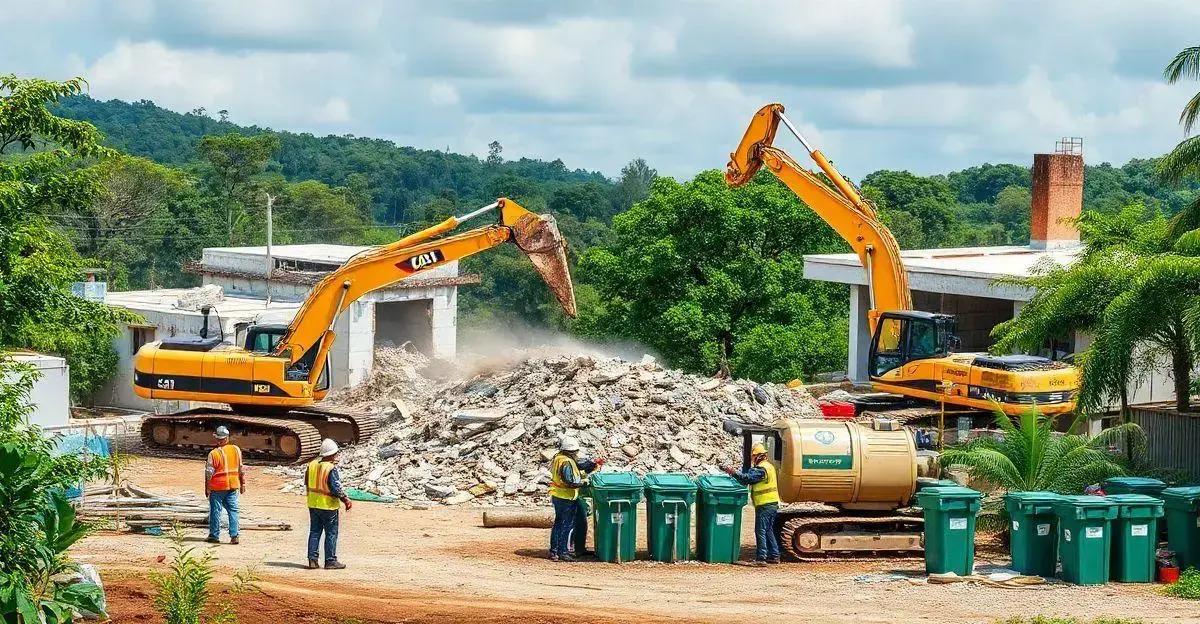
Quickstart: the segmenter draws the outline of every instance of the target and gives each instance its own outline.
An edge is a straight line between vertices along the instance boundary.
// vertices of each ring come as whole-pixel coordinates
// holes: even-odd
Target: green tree
[[[487,165],[497,166],[503,163],[503,159],[501,155],[503,150],[502,146],[498,141],[494,140],[488,144],[488,154],[486,160]]]
[[[264,171],[272,156],[280,147],[280,139],[272,133],[248,136],[236,132],[218,136],[206,136],[200,140],[197,149],[211,171],[213,188],[223,200],[226,206],[228,245],[234,244],[234,233],[237,220],[245,217],[249,207],[255,199],[249,189],[254,179]]]
[[[614,202],[617,212],[626,211],[636,203],[646,198],[650,191],[651,185],[657,176],[656,170],[650,167],[644,159],[636,158],[623,167],[614,192]]]
[[[1195,179],[1200,171],[1200,136],[1193,135],[1186,138],[1159,162],[1158,171],[1162,179],[1170,183],[1178,184],[1189,179]],[[1165,68],[1164,76],[1168,83],[1174,84],[1182,80],[1200,80],[1200,46],[1192,46],[1180,51]],[[1177,237],[1186,232],[1200,227],[1200,200],[1192,202],[1174,218],[1171,230],[1172,235]],[[1200,113],[1200,92],[1197,92],[1185,105],[1181,112],[1179,120],[1186,134],[1191,134]]]
[[[64,355],[72,369],[71,389],[75,399],[83,399],[111,376],[117,360],[109,342],[119,329],[118,323],[129,316],[99,303],[85,301],[70,295],[69,286],[78,277],[83,264],[66,239],[49,226],[49,216],[83,212],[104,196],[104,187],[95,168],[82,165],[114,155],[100,144],[100,135],[92,125],[51,115],[47,107],[61,98],[80,91],[86,86],[81,78],[60,83],[0,76],[0,346],[32,348]]]
[[[1190,410],[1190,376],[1196,362],[1198,325],[1200,318],[1200,246],[1192,247],[1189,242],[1200,236],[1189,235],[1172,244],[1167,221],[1156,213],[1148,215],[1143,206],[1131,206],[1115,216],[1086,211],[1079,223],[1085,246],[1084,254],[1071,266],[1049,265],[1041,267],[1030,277],[1010,280],[1035,289],[1035,295],[1016,317],[994,328],[996,352],[1036,351],[1049,340],[1064,337],[1075,331],[1091,334],[1094,342],[1079,358],[1082,379],[1079,403],[1084,412],[1099,411],[1117,400],[1126,414],[1128,386],[1141,381],[1165,359],[1175,383],[1177,410]]]
[[[1126,439],[1140,443],[1144,435],[1136,424],[1128,423],[1107,429],[1092,437],[1076,434],[1056,434],[1053,419],[1042,415],[1034,408],[1013,419],[997,409],[994,418],[1002,436],[976,438],[963,445],[946,449],[941,456],[942,466],[961,465],[970,468],[972,476],[994,484],[1007,491],[1049,491],[1065,494],[1078,494],[1087,486],[1124,473],[1118,457],[1107,451],[1109,446]],[[1074,430],[1087,418],[1080,414],[1068,430]]]
[[[846,351],[835,341],[845,332],[846,291],[803,280],[803,253],[841,250],[845,247],[828,226],[779,182],[764,174],[742,189],[729,189],[718,171],[705,171],[684,185],[666,177],[655,180],[648,198],[615,218],[611,242],[586,252],[580,264],[580,279],[594,287],[604,304],[586,312],[576,327],[593,335],[633,339],[654,348],[676,366],[704,373],[720,370],[740,375],[752,372],[763,380],[783,380],[842,367]],[[812,351],[789,351],[789,346],[810,344],[811,330],[824,334],[836,346]],[[755,359],[773,347],[779,351],[771,366]]]
[[[956,205],[955,196],[949,184],[944,179],[919,177],[907,171],[893,171],[881,170],[868,175],[862,181],[863,192],[876,203],[880,210],[887,212],[906,212],[920,224],[920,230],[924,235],[921,241],[908,241],[914,247],[940,247],[949,241],[948,234],[956,221],[954,211]]]

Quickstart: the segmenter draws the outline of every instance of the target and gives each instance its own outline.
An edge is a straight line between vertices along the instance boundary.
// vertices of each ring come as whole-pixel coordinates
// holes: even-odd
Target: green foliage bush
[[[74,510],[61,493],[66,489],[105,474],[106,462],[95,458],[85,462],[79,455],[58,455],[39,428],[27,422],[29,395],[35,372],[6,358],[0,358],[0,622],[16,622],[18,613],[27,622],[70,622],[73,608],[102,614],[100,589],[92,584],[59,585],[51,578],[74,567],[65,553],[72,545],[87,534],[88,527],[76,519]]]
[[[237,573],[228,597],[214,603],[211,585],[214,577],[214,557],[210,548],[197,554],[197,548],[186,546],[181,528],[175,527],[172,536],[172,559],[167,572],[151,574],[151,580],[157,590],[152,603],[167,624],[236,624],[237,618],[234,599],[239,595],[256,590],[256,578],[252,571],[244,570]]]
[[[1195,568],[1190,567],[1181,573],[1179,580],[1175,583],[1168,585],[1163,589],[1163,593],[1169,596],[1193,600],[1200,600],[1200,572]]]

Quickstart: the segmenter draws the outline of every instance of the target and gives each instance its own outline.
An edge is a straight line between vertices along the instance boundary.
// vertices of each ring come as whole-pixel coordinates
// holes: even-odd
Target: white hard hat
[[[325,438],[322,442],[320,449],[320,455],[323,457],[328,457],[337,454],[340,450],[338,445],[333,439]]]
[[[564,436],[560,442],[560,450],[571,452],[580,450],[580,444],[576,438],[569,436]]]
[[[229,430],[224,426],[218,426],[214,433],[214,437],[218,439],[225,439],[229,438],[230,434]]]

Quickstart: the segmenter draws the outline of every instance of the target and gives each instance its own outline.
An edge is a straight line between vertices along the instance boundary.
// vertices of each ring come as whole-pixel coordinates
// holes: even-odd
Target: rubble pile
[[[412,354],[384,353],[377,357],[378,373],[370,381],[339,396],[339,402],[386,413],[384,428],[369,442],[344,451],[341,466],[343,484],[415,507],[472,502],[490,505],[544,503],[550,463],[562,435],[576,436],[583,447],[582,457],[606,457],[605,470],[631,470],[639,473],[673,471],[695,474],[718,472],[720,465],[737,462],[741,445],[721,428],[725,419],[764,424],[781,417],[820,418],[818,406],[806,391],[770,384],[706,378],[666,369],[648,357],[637,364],[613,358],[582,356],[532,356],[459,380],[441,383],[421,377],[419,360]],[[302,490],[299,481],[284,487]]]

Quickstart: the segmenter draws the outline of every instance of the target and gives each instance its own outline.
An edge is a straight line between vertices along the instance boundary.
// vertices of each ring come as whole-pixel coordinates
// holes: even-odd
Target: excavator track
[[[780,518],[777,528],[781,550],[791,558],[798,561],[875,560],[902,560],[922,557],[923,547],[922,535],[924,520],[919,516],[842,516],[798,514]]]
[[[204,454],[213,447],[212,433],[220,425],[230,429],[232,439],[250,459],[270,462],[299,463],[317,457],[322,438],[329,437],[346,446],[368,439],[378,428],[378,420],[371,415],[345,413],[323,408],[304,408],[290,410],[278,416],[248,415],[220,408],[198,408],[174,414],[149,416],[144,419],[141,428],[141,436],[144,444],[153,451],[165,451],[189,455]]]

